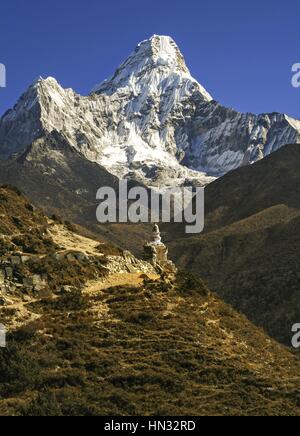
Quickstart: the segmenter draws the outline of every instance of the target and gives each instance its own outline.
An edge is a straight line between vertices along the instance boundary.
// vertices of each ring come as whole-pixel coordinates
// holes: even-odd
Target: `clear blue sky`
[[[300,62],[300,0],[226,0],[205,1],[199,0],[116,0],[112,1],[90,0],[83,1],[57,0],[6,0],[0,3],[0,62],[7,66],[7,89],[0,89],[0,114],[12,106],[20,95],[37,76],[53,76],[65,87],[71,87],[81,94],[87,94],[93,86],[112,74],[116,68],[129,54],[139,42],[155,33],[170,35],[175,39],[183,52],[191,72],[221,104],[244,111],[261,112],[281,111],[300,118],[300,89],[291,88],[291,65]]]

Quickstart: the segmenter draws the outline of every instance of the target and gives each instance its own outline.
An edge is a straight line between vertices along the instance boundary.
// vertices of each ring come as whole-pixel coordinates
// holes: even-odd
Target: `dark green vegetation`
[[[170,252],[174,259],[183,267],[198,272],[214,291],[248,317],[252,322],[262,327],[272,336],[290,346],[292,325],[300,321],[300,173],[300,145],[290,145],[250,167],[245,167],[230,173],[206,188],[206,211],[205,230],[203,234],[192,237],[183,237],[181,226],[171,229],[173,237],[170,241]],[[174,241],[174,236],[180,234],[182,237]]]
[[[283,347],[271,340],[228,306],[209,293],[201,281],[187,274],[181,274],[173,284],[148,280],[139,286],[120,286],[92,293],[71,292],[30,304],[28,308],[39,315],[39,319],[10,333],[8,350],[0,350],[0,410],[2,415],[48,416],[55,415],[230,415],[300,415],[300,361]]]

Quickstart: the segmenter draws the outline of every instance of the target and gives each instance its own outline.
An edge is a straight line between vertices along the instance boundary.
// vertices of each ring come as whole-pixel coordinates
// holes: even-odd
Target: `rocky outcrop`
[[[38,275],[40,274],[32,274],[22,273],[22,266],[29,260],[37,256],[30,256],[20,253],[15,253],[4,258],[0,259],[0,306],[11,304],[9,297],[17,294],[22,295],[34,294],[37,295],[47,287],[48,281],[48,275],[46,274]]]
[[[9,297],[18,295],[22,296],[30,295],[38,297],[43,297],[45,293],[49,294],[49,285],[48,281],[49,279],[47,274],[29,274],[25,267],[22,273],[22,267],[27,261],[36,262],[40,262],[39,256],[29,256],[19,253],[9,256],[6,260],[0,260],[0,306],[11,304]],[[138,259],[128,251],[124,251],[123,255],[119,256],[105,256],[105,263],[103,268],[108,274],[125,273],[135,273],[156,274],[155,267],[148,262]],[[84,265],[93,262],[93,259],[84,252],[68,251],[55,252],[50,257],[59,262],[65,261],[69,263],[78,262]],[[55,276],[55,270],[50,274]]]
[[[128,251],[124,251],[123,256],[108,256],[108,263],[107,268],[110,274],[121,273],[139,273],[139,272],[147,274],[147,273],[152,274],[156,274],[155,268],[149,262],[138,259],[131,253]]]

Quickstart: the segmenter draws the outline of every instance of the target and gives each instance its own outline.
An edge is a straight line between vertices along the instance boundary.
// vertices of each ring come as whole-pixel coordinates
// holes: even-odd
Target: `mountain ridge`
[[[298,144],[290,144],[253,165],[235,170],[206,187],[205,192],[205,205],[206,213],[204,234],[188,237],[180,227],[166,227],[171,258],[181,267],[199,273],[213,291],[239,311],[243,313],[255,324],[265,329],[268,334],[286,345],[290,345],[292,325],[299,322],[299,264],[298,260],[300,253],[300,200],[299,179],[300,149]]]
[[[287,143],[300,143],[300,121],[279,113],[255,115],[248,113],[244,114],[224,107],[213,99],[207,92],[190,74],[183,56],[175,42],[169,37],[155,35],[138,45],[135,51],[118,68],[112,78],[105,81],[88,96],[81,96],[71,89],[63,89],[54,78],[39,79],[31,85],[12,110],[8,111],[0,120],[0,156],[7,159],[24,152],[34,140],[53,131],[63,132],[69,143],[88,159],[99,164],[119,178],[130,178],[154,187],[190,185],[205,185],[235,168],[252,163],[263,158]]]

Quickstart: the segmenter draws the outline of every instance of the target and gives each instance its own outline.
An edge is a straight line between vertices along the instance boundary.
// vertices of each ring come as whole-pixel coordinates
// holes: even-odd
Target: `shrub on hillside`
[[[98,251],[102,254],[110,256],[121,256],[123,255],[123,251],[118,247],[115,246],[111,244],[105,243],[101,243],[103,244],[100,244],[96,247]]]
[[[209,295],[209,291],[207,287],[203,281],[196,274],[190,273],[183,271],[179,271],[177,274],[176,278],[176,282],[175,282],[178,292],[185,295],[191,295],[196,293],[203,296],[207,296]]]

